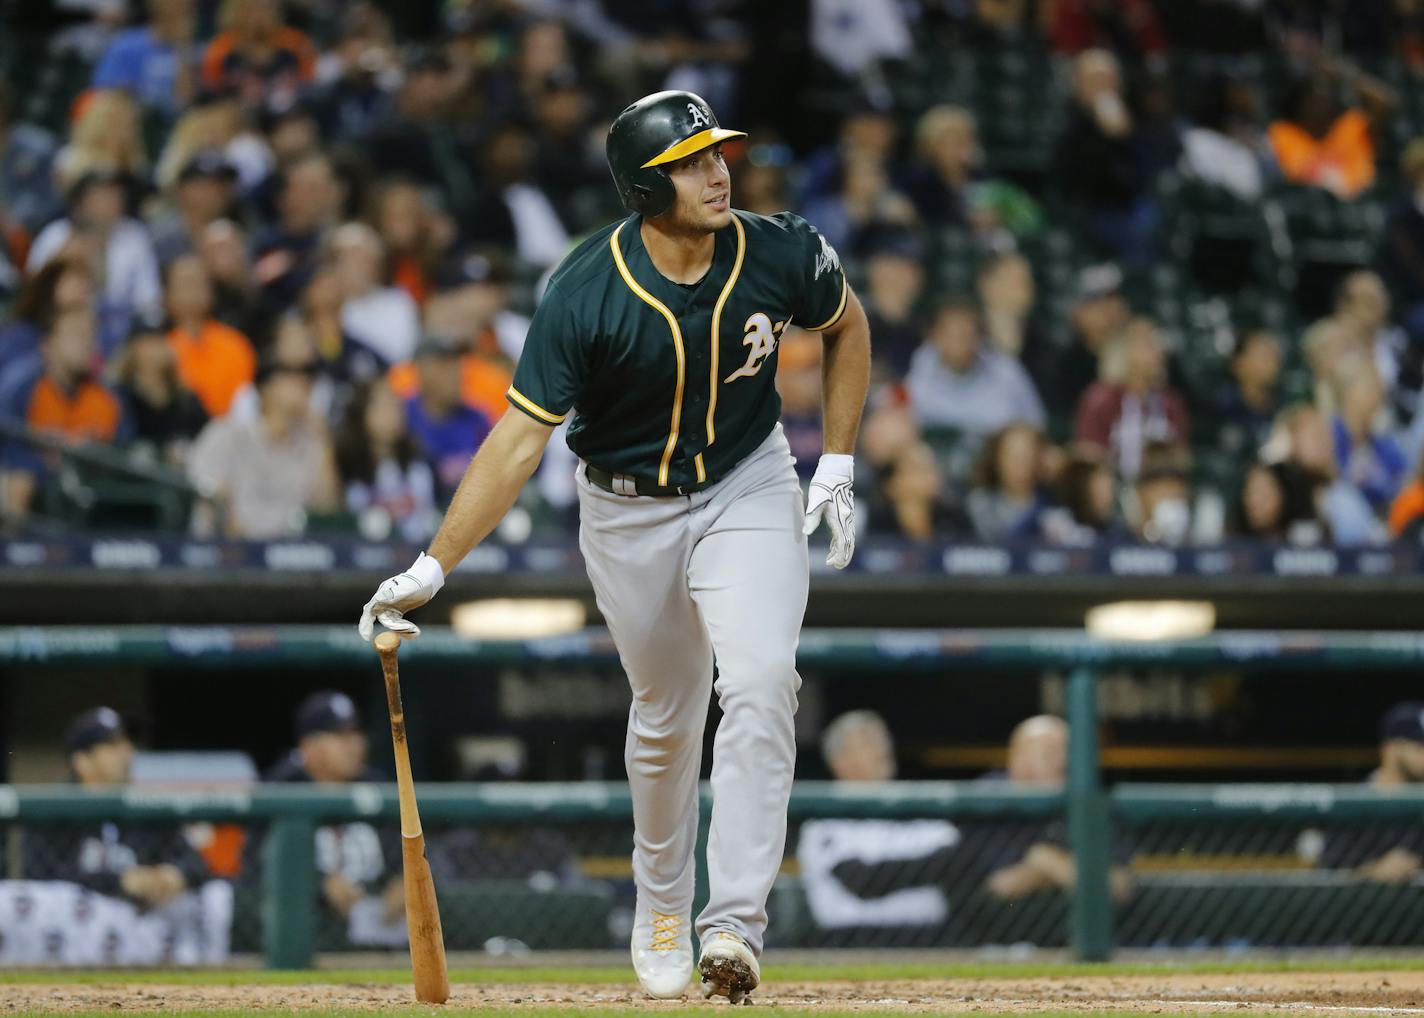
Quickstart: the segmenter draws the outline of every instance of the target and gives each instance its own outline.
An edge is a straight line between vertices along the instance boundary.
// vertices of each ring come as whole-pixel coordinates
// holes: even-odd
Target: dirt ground
[[[1169,974],[1023,979],[975,979],[860,982],[778,983],[770,979],[753,997],[754,1005],[803,1010],[902,1010],[908,1013],[1093,1010],[1147,1011],[1166,1014],[1265,1009],[1275,1014],[1316,1013],[1424,1014],[1424,971],[1390,972],[1301,972],[1250,974]],[[232,1008],[295,1011],[311,1008],[372,1011],[412,1002],[410,987],[365,985],[249,986],[207,986],[10,984],[0,996],[0,1014],[23,1014],[34,1010],[65,1011],[96,1010],[137,1012],[180,1009]],[[644,1000],[632,986],[545,984],[498,985],[466,984],[453,986],[452,1007],[532,1006],[675,1009],[685,1004]]]

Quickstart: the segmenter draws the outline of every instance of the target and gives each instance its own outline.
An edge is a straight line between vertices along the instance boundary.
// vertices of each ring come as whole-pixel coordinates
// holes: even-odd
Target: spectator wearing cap
[[[215,418],[228,413],[236,393],[254,379],[257,363],[256,355],[247,337],[213,317],[213,287],[207,270],[199,256],[188,254],[175,259],[167,272],[167,306],[172,325],[168,340],[175,356],[178,373],[183,383],[199,397],[206,413]]]
[[[88,308],[80,308],[65,312],[55,319],[41,344],[39,370],[27,379],[15,380],[5,393],[6,403],[0,413],[43,434],[77,444],[88,442],[112,442],[124,436],[126,424],[120,400],[95,378],[100,358],[95,337],[95,317]],[[5,506],[12,512],[23,515],[28,509],[51,458],[21,444],[13,443],[3,448]]]
[[[332,512],[340,502],[330,444],[322,423],[311,412],[313,381],[320,364],[314,359],[300,366],[268,360],[259,365],[255,386],[258,410],[255,419],[234,413],[209,422],[190,450],[187,467],[190,480],[209,502],[202,513],[195,514],[195,527],[201,532],[214,532],[213,509],[224,510],[224,531],[228,536],[262,540],[298,535],[304,531],[307,512]]]
[[[319,827],[316,837],[316,860],[324,906],[347,922],[348,937],[356,944],[400,944],[405,942],[403,885],[399,870],[399,845],[392,831],[381,832],[366,822],[357,822]],[[298,705],[294,718],[296,746],[264,775],[265,782],[341,786],[357,782],[382,782],[388,779],[367,764],[368,744],[359,712],[349,695],[325,689],[311,694]]]
[[[1168,385],[1166,353],[1160,329],[1155,321],[1142,315],[1129,321],[1121,336],[1103,351],[1101,379],[1085,392],[1078,406],[1074,439],[1081,445],[1107,457],[1124,479],[1135,480],[1142,466],[1144,450],[1150,443],[1185,446],[1188,439],[1188,415],[1184,398]]]
[[[925,427],[951,429],[976,438],[984,438],[1013,422],[1024,422],[1041,429],[1045,421],[1044,409],[1029,377],[1017,361],[984,345],[978,307],[966,298],[952,298],[939,305],[926,340],[915,353],[905,382],[915,418]]]
[[[109,44],[94,71],[93,87],[122,89],[130,93],[145,107],[160,112],[171,121],[193,97],[197,80],[193,0],[150,0],[148,23],[120,31]]]
[[[872,334],[876,337],[874,355],[877,369],[890,379],[901,379],[909,370],[912,358],[924,334],[924,321],[919,306],[923,295],[925,247],[917,235],[906,230],[880,232],[869,244],[866,266],[868,286],[863,299]]]
[[[85,174],[68,190],[68,216],[54,220],[39,233],[30,249],[26,268],[33,273],[63,252],[76,251],[89,258],[96,278],[102,279],[101,301],[121,314],[161,307],[162,297],[158,263],[149,234],[141,223],[125,215],[126,194],[124,178],[114,171],[93,171]]]
[[[247,108],[280,110],[292,105],[301,89],[313,79],[316,63],[316,51],[305,34],[284,24],[279,0],[224,0],[219,12],[220,32],[208,45],[202,59],[201,78],[203,86],[210,90],[236,93]]]
[[[1130,309],[1121,292],[1123,277],[1120,269],[1111,262],[1083,269],[1077,280],[1077,296],[1069,315],[1070,333],[1057,356],[1030,367],[1036,367],[1035,380],[1055,418],[1070,417],[1075,411],[1082,396],[1100,378],[1102,353],[1121,333],[1130,318]]]
[[[236,169],[221,152],[209,149],[196,153],[181,170],[173,190],[172,206],[168,213],[151,225],[155,249],[161,265],[168,266],[179,256],[195,251],[199,245],[202,232],[211,224],[229,215],[232,209],[237,175]]]
[[[415,364],[419,379],[419,392],[406,400],[407,424],[427,460],[434,464],[441,500],[447,500],[457,487],[472,457],[490,431],[490,418],[463,401],[461,392],[460,351],[456,345],[436,337],[426,337],[416,351]]]
[[[283,170],[278,202],[278,221],[255,238],[253,244],[253,274],[263,290],[264,298],[270,310],[277,314],[292,307],[320,264],[321,248],[326,232],[334,226],[341,212],[344,190],[329,159],[319,153],[301,157]]]
[[[62,203],[55,189],[52,167],[56,151],[55,139],[45,130],[19,120],[12,88],[8,82],[0,80],[0,194],[4,195],[5,210],[32,236],[62,211]]]
[[[121,897],[143,908],[162,908],[206,879],[207,867],[178,828],[127,827],[108,821],[85,826],[49,826],[28,828],[23,835],[26,879],[67,881],[106,896]],[[65,732],[63,747],[71,779],[82,788],[98,791],[112,791],[129,785],[134,747],[121,717],[110,707],[100,707],[78,714]]]
[[[419,338],[420,320],[417,304],[405,290],[382,284],[385,252],[379,236],[374,229],[362,222],[350,222],[334,230],[328,241],[327,260],[341,295],[340,320],[343,334],[373,351],[388,365],[410,359]]]
[[[1331,869],[1350,869],[1364,879],[1375,883],[1396,885],[1411,882],[1424,868],[1424,828],[1415,822],[1361,825],[1328,833],[1321,864]],[[1385,794],[1415,788],[1424,782],[1424,701],[1394,703],[1384,714],[1379,724],[1380,766],[1366,778],[1370,788]]]
[[[130,425],[130,436],[133,441],[147,445],[160,461],[181,467],[191,442],[208,422],[208,416],[200,400],[181,380],[177,354],[164,325],[156,316],[136,318],[129,336],[114,365],[117,392]]]
[[[1135,264],[1145,261],[1150,253],[1151,232],[1155,215],[1138,162],[1139,129],[1125,100],[1119,64],[1111,52],[1091,48],[1075,58],[1073,66],[1073,102],[1066,127],[1058,139],[1052,173],[1068,204],[1083,219],[1087,234],[1102,255]]]

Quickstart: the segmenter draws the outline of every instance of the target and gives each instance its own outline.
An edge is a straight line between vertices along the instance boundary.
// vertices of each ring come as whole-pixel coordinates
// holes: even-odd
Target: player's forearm
[[[858,298],[852,293],[842,321],[836,328],[824,334],[823,372],[823,451],[827,453],[852,454],[855,448],[861,417],[869,386],[871,355],[869,325]]]
[[[537,466],[551,430],[535,424],[518,411],[511,410],[499,421],[468,466],[442,523],[427,552],[438,561],[447,576],[481,540],[490,533],[512,506],[522,488]]]

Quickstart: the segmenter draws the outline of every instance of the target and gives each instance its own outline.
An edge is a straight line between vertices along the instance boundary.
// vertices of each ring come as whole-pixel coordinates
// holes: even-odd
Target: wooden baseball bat
[[[395,632],[383,632],[375,638],[374,644],[380,655],[385,682],[395,757],[403,851],[403,879],[409,944],[416,998],[420,1002],[445,1003],[450,993],[441,919],[431,872],[425,856],[425,845],[411,773],[399,681],[397,654],[401,640]]]

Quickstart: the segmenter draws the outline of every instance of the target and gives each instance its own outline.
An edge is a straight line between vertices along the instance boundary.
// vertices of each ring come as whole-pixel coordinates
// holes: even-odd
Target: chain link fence
[[[368,802],[369,820],[316,795],[310,820],[293,807],[271,822],[220,816],[170,819],[16,820],[0,822],[0,965],[213,965],[237,956],[273,955],[274,941],[305,915],[311,918],[310,952],[402,948],[399,829]],[[1061,947],[1069,945],[1074,858],[1057,795],[1026,798],[975,786],[940,786],[917,796],[917,783],[901,783],[880,799],[830,786],[794,803],[785,861],[771,898],[767,946],[808,948]],[[1424,826],[1415,818],[1335,822],[1241,817],[1119,821],[1109,860],[1117,947],[1170,949],[1404,946],[1424,944],[1424,880],[1387,862],[1418,851]],[[427,853],[437,884],[448,949],[511,956],[542,950],[625,950],[635,894],[628,855],[632,832],[624,799],[555,810],[535,785],[521,807],[518,787],[503,786],[499,815],[485,821],[445,817],[426,822]],[[307,846],[307,899],[294,901],[273,870],[294,865],[273,829],[297,817]]]

